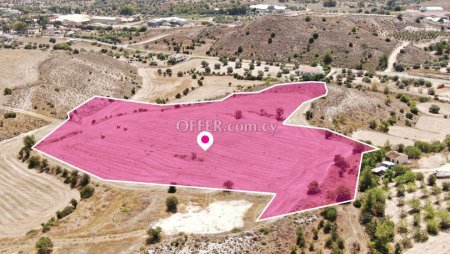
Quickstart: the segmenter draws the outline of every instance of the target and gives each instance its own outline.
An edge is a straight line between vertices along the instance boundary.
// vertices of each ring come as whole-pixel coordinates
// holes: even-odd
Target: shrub
[[[176,187],[172,185],[170,187],[169,185],[168,192],[169,193],[173,193],[171,194],[176,193]]]
[[[440,110],[440,107],[436,105],[435,106],[434,104],[430,106],[429,111],[429,112],[434,114],[438,114]]]
[[[442,185],[442,190],[447,192],[448,191],[450,190],[450,182],[443,182]]]
[[[427,231],[423,230],[420,230],[420,228],[416,228],[416,230],[414,232],[413,237],[416,242],[425,242],[427,241],[429,237]]]
[[[46,236],[42,236],[44,237],[40,237],[36,243],[35,248],[37,249],[37,253],[40,254],[48,254],[52,252],[53,248],[53,244],[50,238]]]
[[[37,168],[39,167],[41,162],[40,163],[40,158],[36,156],[31,156],[28,160],[28,168],[30,169]]]
[[[178,199],[176,197],[172,196],[166,199],[166,205],[167,211],[175,213],[176,212],[177,212]]]
[[[434,219],[432,219],[427,222],[427,232],[432,235],[437,235],[439,231],[439,226],[438,222]]]
[[[433,175],[433,174],[429,176],[427,180],[428,185],[431,186],[432,186],[436,185],[436,181],[437,179],[436,175]]]
[[[12,89],[8,88],[5,88],[4,91],[4,95],[11,95],[12,93]]]
[[[147,232],[148,238],[147,236],[146,243],[149,244],[154,244],[160,242],[161,238],[161,228],[159,227],[155,227],[157,228],[150,228]]]
[[[297,226],[296,235],[297,237],[296,241],[296,245],[301,248],[305,247],[306,242],[302,227],[300,225],[298,228]]]
[[[95,191],[94,187],[90,185],[83,187],[80,191],[80,195],[81,199],[87,199],[93,196],[93,195]]]
[[[412,146],[407,146],[405,149],[405,154],[407,154],[409,158],[416,159],[420,158],[421,154],[421,150],[419,148]]]
[[[336,201],[339,202],[347,201],[351,199],[352,195],[349,188],[348,187],[344,185],[341,185],[336,188]]]
[[[317,194],[321,192],[318,182],[314,180],[315,181],[310,182],[308,186],[307,194],[310,195],[312,195]]]
[[[321,213],[322,216],[327,220],[333,222],[336,220],[337,216],[337,211],[335,207],[326,207]]]

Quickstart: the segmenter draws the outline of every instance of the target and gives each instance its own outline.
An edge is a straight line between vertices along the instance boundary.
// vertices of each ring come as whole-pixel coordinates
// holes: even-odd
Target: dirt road
[[[410,42],[406,41],[408,42],[403,42],[398,46],[394,49],[389,57],[388,62],[388,66],[384,72],[394,72],[394,63],[396,62],[398,54],[400,54],[400,51],[410,44]]]
[[[43,115],[37,113],[24,110],[16,108],[9,107],[1,105],[0,106],[0,110],[4,110],[27,115],[34,117],[50,122],[57,122],[61,120],[57,119]]]

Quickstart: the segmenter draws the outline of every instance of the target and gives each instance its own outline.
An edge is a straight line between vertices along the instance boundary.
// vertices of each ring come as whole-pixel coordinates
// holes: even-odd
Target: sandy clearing
[[[79,194],[77,190],[72,190],[66,185],[52,175],[38,173],[37,171],[28,169],[25,163],[20,162],[16,157],[22,144],[22,138],[26,135],[35,135],[37,140],[55,128],[57,124],[52,124],[32,131],[4,141],[0,142],[0,149],[2,152],[0,159],[0,169],[2,173],[0,177],[2,184],[0,187],[0,214],[0,235],[11,235],[24,234],[30,230],[38,228],[41,223],[47,221],[50,217],[54,216],[56,211],[63,209],[69,202],[73,198],[79,199]]]
[[[164,233],[170,235],[176,234],[181,232],[199,234],[211,234],[224,232],[232,230],[234,228],[238,228],[244,226],[244,216],[247,211],[253,204],[245,200],[234,200],[232,201],[222,201],[212,202],[207,208],[203,209],[199,206],[193,205],[188,205],[186,208],[187,212],[174,214],[168,218],[162,219],[157,222],[152,226],[157,226],[161,227]]]
[[[440,166],[446,163],[446,156],[445,156],[442,154],[434,154],[427,157],[423,157],[419,159],[418,163],[419,163],[420,168],[435,168]]]
[[[439,232],[439,235],[430,237],[428,241],[424,243],[415,243],[413,247],[411,249],[407,249],[404,254],[413,254],[434,253],[450,253],[450,242],[447,240],[450,239],[450,232]]]
[[[441,117],[427,116],[421,116],[416,124],[416,128],[418,129],[425,130],[437,133],[439,133],[444,136],[448,134],[450,134],[450,119],[440,118]]]
[[[361,130],[357,130],[352,134],[352,138],[354,138],[360,140],[367,140],[371,141],[374,145],[381,146],[385,145],[388,140],[391,145],[405,144],[403,145],[413,145],[415,141],[411,140],[410,140],[400,137],[393,136],[388,134],[376,132],[374,131]]]
[[[0,50],[0,71],[0,89],[9,88],[13,88],[19,86],[25,85],[37,81],[39,75],[38,68],[39,64],[50,57],[50,53],[38,50],[24,50],[20,49],[12,50],[7,50],[3,49],[5,50]]]
[[[436,105],[440,107],[439,115],[440,114],[450,114],[450,105],[449,103],[433,102],[428,102],[424,103],[421,103],[417,105],[417,108],[423,113],[432,115],[436,116],[438,114],[433,114],[429,113],[429,109],[431,105]]]
[[[440,141],[444,139],[445,137],[446,136],[438,133],[427,131],[422,130],[409,127],[399,126],[391,126],[388,133],[391,135],[411,140],[416,140],[425,141],[427,142],[439,140]]]

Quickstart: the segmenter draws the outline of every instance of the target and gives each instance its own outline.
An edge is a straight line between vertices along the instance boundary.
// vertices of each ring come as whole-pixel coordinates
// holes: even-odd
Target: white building
[[[182,26],[186,24],[187,24],[187,20],[183,18],[173,17],[170,17],[166,18],[156,18],[149,21],[148,22],[148,26],[153,27],[155,27],[163,25],[173,26],[176,25]]]
[[[69,14],[67,15],[61,15],[57,17],[54,21],[60,21],[62,24],[67,25],[76,25],[89,22],[91,21],[91,19],[89,15],[81,14]]]
[[[255,4],[257,5],[253,5],[249,6],[250,10],[253,11],[261,13],[278,12],[283,12],[287,9],[286,8],[285,6],[272,5],[262,4]]]
[[[19,10],[17,10],[9,8],[0,8],[0,12],[2,13],[2,16],[9,17],[14,17],[19,16],[23,13]]]
[[[437,6],[435,7],[421,7],[420,10],[422,12],[441,12],[445,10],[441,7],[437,7]]]
[[[102,16],[92,16],[91,19],[91,23],[95,23],[107,25],[115,25],[122,24],[122,19],[118,17]]]

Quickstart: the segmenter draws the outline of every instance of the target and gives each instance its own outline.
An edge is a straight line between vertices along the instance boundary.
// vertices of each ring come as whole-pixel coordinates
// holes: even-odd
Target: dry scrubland
[[[35,51],[31,54],[29,50],[18,49],[20,50],[14,50],[0,49],[0,89],[3,91],[4,88],[12,88],[21,86],[29,84],[37,81],[39,73],[38,70],[39,64],[41,63],[50,57],[50,54],[47,52],[39,51]]]
[[[404,50],[404,53],[400,53],[397,58],[397,62],[403,64],[411,66],[415,64],[421,64],[426,61],[431,61],[437,57],[433,56],[428,50],[428,52],[419,47],[409,44],[411,45],[406,46]]]
[[[406,108],[403,104],[394,100],[389,106],[385,104],[386,95],[379,93],[346,88],[342,86],[332,85],[328,85],[328,92],[327,96],[311,104],[311,110],[313,113],[313,117],[309,122],[315,126],[321,126],[339,131],[348,134],[359,129],[369,129],[369,121],[374,120],[383,119],[389,117],[391,111],[398,111],[402,108]]]
[[[38,112],[60,118],[64,118],[69,110],[80,104],[93,96],[99,95],[116,97],[118,98],[131,97],[133,88],[137,89],[141,82],[136,69],[127,64],[109,57],[91,53],[83,53],[75,55],[70,55],[58,53],[54,53],[51,58],[44,61],[39,67],[39,80],[34,84],[18,88],[14,90],[7,106]]]
[[[48,124],[48,122],[42,119],[41,119],[23,114],[15,113],[11,111],[5,110],[0,109],[0,142],[7,139],[12,138],[22,133],[24,133],[43,126]]]
[[[290,60],[304,63],[319,62],[324,52],[330,51],[333,57],[333,66],[355,68],[357,64],[362,63],[365,69],[373,70],[377,68],[379,56],[391,52],[398,42],[394,38],[390,38],[390,42],[386,42],[387,33],[400,30],[409,25],[420,26],[412,20],[400,21],[394,17],[358,16],[331,16],[325,17],[325,22],[321,16],[311,16],[311,21],[307,22],[305,14],[296,17],[276,16],[265,16],[247,24],[222,34],[218,32],[216,27],[207,29],[203,34],[210,37],[209,31],[216,40],[212,47],[211,55],[223,55],[234,56],[240,45],[243,50],[239,57],[276,61],[285,61]],[[311,43],[309,52],[307,49],[310,39],[316,32],[319,37]],[[267,42],[273,33],[272,43]],[[351,31],[355,26],[356,32]],[[225,27],[225,31],[230,29]]]

